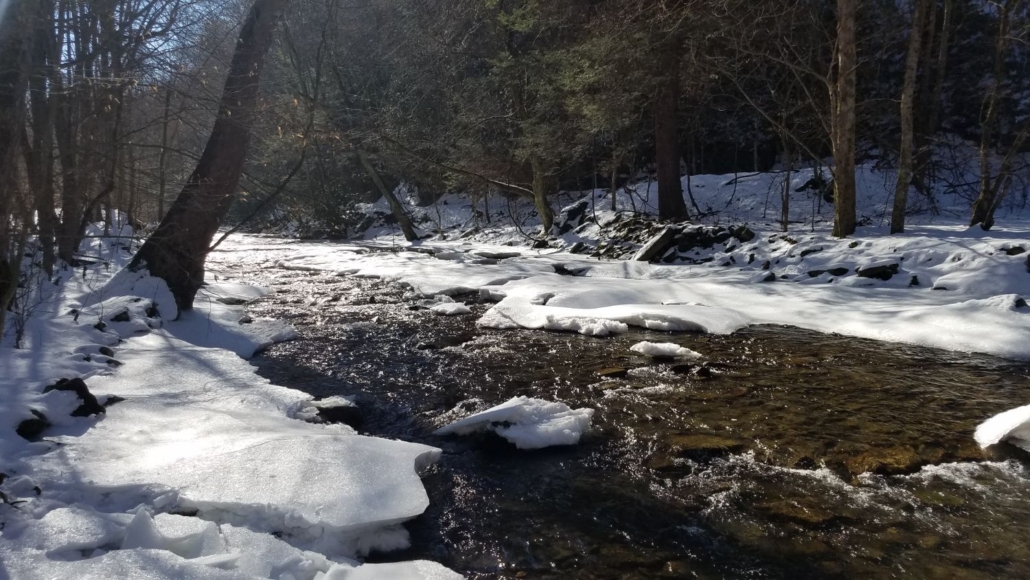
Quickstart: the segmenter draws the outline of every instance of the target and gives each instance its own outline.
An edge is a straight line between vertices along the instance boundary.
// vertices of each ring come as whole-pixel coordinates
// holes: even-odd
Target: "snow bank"
[[[702,358],[701,354],[689,349],[674,343],[657,343],[644,341],[634,344],[629,350],[648,356],[658,358],[675,358],[695,360]]]
[[[317,403],[307,394],[271,384],[243,359],[269,343],[292,336],[292,328],[273,321],[244,324],[242,304],[264,295],[265,289],[238,283],[214,283],[201,290],[195,309],[180,316],[163,281],[123,270],[112,276],[103,268],[63,274],[62,283],[49,289],[27,322],[22,349],[0,348],[0,471],[7,476],[0,489],[11,503],[1,503],[0,576],[28,580],[60,578],[234,579],[285,578],[453,579],[461,577],[429,561],[366,566],[352,559],[375,550],[393,550],[410,545],[402,522],[422,513],[429,502],[417,472],[439,457],[438,448],[361,436],[345,425],[309,423],[322,407],[354,404],[341,396]],[[99,416],[70,417],[81,402],[74,393],[41,389],[60,378],[83,377],[99,402],[121,400]],[[20,421],[46,416],[42,442],[29,442],[14,432]],[[115,253],[117,266],[132,256]],[[162,512],[195,513],[193,518]]]
[[[463,577],[437,564],[425,560],[390,564],[364,564],[344,558],[330,559],[318,553],[299,549],[271,535],[228,524],[217,525],[197,518],[161,513],[154,515],[142,508],[134,514],[109,514],[81,508],[57,508],[36,519],[16,513],[8,522],[0,552],[7,577],[23,580],[50,580],[54,578],[77,578],[101,580],[130,577],[162,580],[279,579],[307,580],[334,578],[381,580],[455,580]]]
[[[982,449],[992,445],[1006,441],[1030,451],[1030,404],[1003,412],[980,424],[975,431],[974,438]]]
[[[81,435],[50,437],[62,446],[33,460],[37,472],[55,480],[70,466],[93,487],[136,485],[155,496],[174,491],[180,507],[199,510],[202,516],[265,531],[285,531],[320,551],[331,545],[347,556],[406,545],[406,532],[392,526],[421,513],[429,503],[415,470],[435,461],[440,451],[420,445],[356,436],[346,425],[317,426],[289,418],[314,405],[306,394],[275,386],[257,376],[249,363],[226,351],[196,347],[161,332],[133,340],[119,355],[125,366],[113,376],[93,378],[90,385],[96,392],[117,394],[127,400],[112,408],[105,419]]]
[[[456,434],[463,435],[485,430],[490,430],[514,444],[520,449],[536,449],[557,445],[572,445],[577,443],[590,424],[595,410],[587,408],[573,410],[565,404],[520,396],[499,405],[457,421],[437,430],[438,435]]]

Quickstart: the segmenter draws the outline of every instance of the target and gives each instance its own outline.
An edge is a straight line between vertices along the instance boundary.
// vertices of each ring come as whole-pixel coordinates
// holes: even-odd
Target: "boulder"
[[[849,268],[843,267],[834,267],[829,269],[823,270],[813,270],[806,273],[813,278],[817,277],[825,273],[828,273],[835,277],[839,277],[845,275],[850,271]]]
[[[73,391],[82,402],[70,415],[74,417],[86,417],[97,414],[103,414],[106,412],[104,408],[98,401],[96,397],[89,391],[87,386],[81,378],[76,378],[72,379],[60,379],[57,383],[45,387],[43,391],[45,393],[55,390],[62,391]]]
[[[562,209],[560,213],[554,221],[553,230],[556,235],[562,235],[571,231],[583,224],[590,206],[590,199],[584,198]]]
[[[23,438],[30,441],[34,441],[38,439],[45,430],[50,427],[50,423],[44,414],[34,409],[29,409],[33,417],[20,422],[16,428],[16,433]]]
[[[856,271],[858,277],[878,279],[884,281],[890,280],[893,276],[899,272],[899,266],[896,262],[891,264],[876,265],[864,268],[860,268]]]
[[[661,232],[650,239],[633,257],[633,261],[643,261],[647,262],[664,253],[679,232],[679,229],[671,226],[667,226]]]

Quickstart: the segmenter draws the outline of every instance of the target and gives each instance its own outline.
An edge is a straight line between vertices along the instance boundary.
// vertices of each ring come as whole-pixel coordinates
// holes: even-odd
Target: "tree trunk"
[[[168,143],[168,133],[172,90],[170,86],[166,90],[162,127],[161,148],[159,153],[158,182],[158,195],[157,220],[162,220],[165,214],[166,179],[166,162]]]
[[[655,151],[657,171],[658,199],[658,213],[661,220],[681,221],[689,218],[682,190],[680,170],[680,152],[678,132],[679,70],[680,60],[676,45],[674,45],[663,49],[659,59],[660,73],[663,77],[657,92],[654,110],[655,132]]]
[[[855,140],[856,68],[857,64],[855,26],[856,0],[837,0],[837,78],[831,91],[832,119],[832,144],[834,160],[835,218],[832,234],[837,237],[845,237],[854,233],[856,228],[855,153]]]
[[[27,22],[34,0],[16,0],[8,8],[6,19],[0,22],[0,182],[5,190],[0,194],[0,338],[2,338],[7,310],[16,291],[18,280],[20,257],[15,251],[19,244],[15,241],[17,229],[15,221],[22,221],[20,230],[24,231],[24,222],[29,216],[22,215],[16,218],[15,206],[18,170],[18,151],[20,137],[25,115],[25,97],[28,81],[29,52],[24,31],[30,29]]]
[[[239,34],[215,123],[201,158],[182,190],[154,233],[135,256],[129,267],[134,270],[148,269],[150,273],[166,281],[180,310],[189,310],[204,279],[204,262],[212,240],[232,204],[246,157],[257,106],[259,81],[265,55],[271,44],[275,25],[289,0],[255,0]]]
[[[554,217],[553,211],[547,199],[548,189],[547,176],[543,162],[538,155],[532,154],[529,159],[532,171],[532,187],[534,204],[540,217],[543,231],[544,238],[550,236],[551,229],[553,225]]]
[[[993,214],[996,207],[996,198],[1000,189],[999,185],[1005,178],[1003,170],[996,178],[992,178],[990,158],[993,152],[994,133],[1003,84],[1006,74],[1005,59],[1010,38],[1009,31],[1011,9],[1021,0],[1006,0],[1002,6],[999,15],[998,34],[995,43],[994,65],[992,83],[987,96],[985,105],[986,113],[983,119],[981,129],[981,141],[979,153],[980,169],[980,179],[979,194],[972,208],[970,226],[979,225],[986,231],[993,225]]]
[[[790,139],[785,135],[781,135],[781,139],[783,144],[785,165],[786,169],[783,186],[781,193],[781,211],[780,224],[782,232],[788,232],[789,228],[789,216],[793,154],[790,148]],[[821,195],[822,191],[815,191],[815,195]]]
[[[419,239],[408,216],[396,196],[387,188],[372,164],[367,155],[363,150],[358,150],[358,157],[363,167],[381,194],[387,201],[392,211],[400,226],[405,239],[410,242]]]
[[[890,229],[892,234],[904,233],[905,215],[907,208],[907,196],[911,180],[913,157],[914,129],[913,101],[915,94],[924,22],[929,0],[915,0],[914,12],[909,41],[900,106],[901,137],[897,177]]]

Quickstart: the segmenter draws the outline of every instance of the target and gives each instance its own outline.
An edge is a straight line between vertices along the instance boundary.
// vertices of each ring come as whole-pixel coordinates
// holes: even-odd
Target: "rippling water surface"
[[[256,277],[276,292],[251,307],[252,314],[290,319],[304,338],[275,346],[254,360],[264,377],[318,396],[355,395],[365,412],[362,433],[425,443],[444,449],[443,459],[423,478],[432,504],[424,515],[409,524],[413,547],[405,552],[372,556],[372,560],[429,558],[475,578],[827,578],[831,577],[1030,578],[1030,464],[1013,448],[981,453],[971,438],[976,424],[995,413],[1030,402],[1030,366],[1005,360],[775,327],[755,327],[727,337],[638,331],[601,339],[563,333],[477,330],[474,320],[490,306],[473,302],[474,315],[444,319],[419,308],[403,288],[377,280],[265,268]],[[475,411],[521,394],[595,408],[594,428],[578,446],[524,452],[493,436],[436,438],[431,431],[455,416],[447,411]],[[644,339],[676,342],[706,355],[704,366],[656,364],[629,351],[629,345]],[[252,280],[261,252],[216,254],[219,269]]]

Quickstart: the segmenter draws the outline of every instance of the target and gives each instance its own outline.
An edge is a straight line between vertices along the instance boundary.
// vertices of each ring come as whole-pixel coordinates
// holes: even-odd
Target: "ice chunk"
[[[188,517],[166,514],[158,515],[159,523],[145,509],[140,508],[125,530],[125,536],[121,544],[121,549],[131,549],[140,548],[166,550],[188,559],[215,555],[224,553],[224,543],[214,523]]]
[[[983,448],[1006,441],[1030,451],[1030,404],[1003,412],[980,424],[975,431],[974,437],[977,443]]]
[[[692,360],[696,360],[702,358],[701,354],[674,343],[658,343],[643,341],[630,346],[630,350],[644,355],[659,358],[675,358]]]
[[[520,449],[536,449],[556,445],[570,445],[578,443],[582,435],[590,425],[594,410],[589,408],[573,409],[560,402],[552,402],[520,396],[482,412],[470,416],[450,424],[436,431],[438,435],[455,434],[462,435],[484,430],[491,430],[514,444]]]
[[[444,303],[436,304],[430,307],[431,311],[439,315],[450,316],[462,315],[471,313],[471,309],[462,303],[451,302],[453,303]]]

